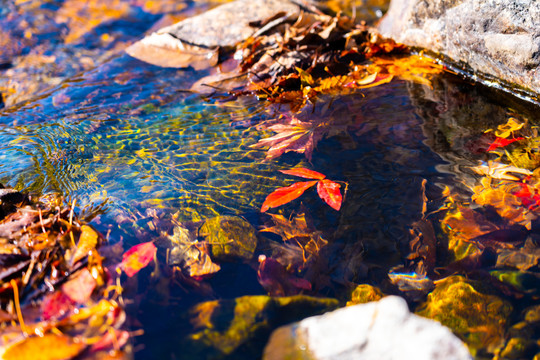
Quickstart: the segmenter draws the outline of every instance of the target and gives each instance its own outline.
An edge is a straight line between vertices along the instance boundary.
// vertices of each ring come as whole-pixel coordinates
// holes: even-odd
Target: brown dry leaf
[[[22,231],[38,221],[38,212],[28,208],[21,211],[16,212],[11,214],[1,221],[0,226],[0,238],[14,239],[20,236]]]
[[[63,335],[46,334],[42,337],[36,336],[30,337],[8,347],[4,353],[2,359],[5,360],[56,360],[71,359],[80,353],[86,346],[83,342],[77,342],[71,337]]]
[[[213,274],[220,270],[220,265],[213,263],[208,253],[208,250],[206,242],[200,242],[196,240],[189,230],[180,226],[176,226],[173,230],[173,235],[167,236],[173,245],[168,257],[168,264],[174,266],[178,266],[187,273],[190,277],[199,278]]]
[[[214,66],[218,63],[219,53],[218,48],[208,48],[187,44],[167,33],[153,33],[127,48],[126,51],[130,56],[157,66],[166,67],[181,68],[191,66],[196,70],[199,70]]]
[[[264,228],[259,231],[264,232],[270,232],[279,235],[283,241],[298,245],[302,249],[303,253],[304,263],[308,260],[310,256],[317,256],[321,248],[329,243],[321,237],[321,232],[316,230],[307,223],[305,214],[299,214],[290,221],[281,215],[269,214],[272,218],[274,226]]]

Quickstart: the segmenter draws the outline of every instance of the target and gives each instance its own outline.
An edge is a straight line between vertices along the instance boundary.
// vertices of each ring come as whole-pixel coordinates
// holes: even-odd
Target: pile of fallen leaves
[[[260,24],[260,29],[254,35],[238,45],[233,59],[239,60],[239,65],[231,72],[227,72],[201,79],[194,87],[201,90],[201,84],[223,90],[240,89],[233,94],[254,94],[263,99],[282,104],[289,103],[293,111],[300,111],[305,104],[315,102],[318,97],[327,94],[339,94],[381,85],[389,82],[395,77],[419,82],[430,86],[429,76],[441,72],[444,68],[431,59],[421,56],[411,54],[410,49],[389,39],[381,38],[371,27],[355,23],[351,18],[339,14],[334,17],[319,13],[302,12],[292,23],[290,17],[277,15]]]
[[[277,15],[260,24],[260,30],[254,35],[238,45],[233,58],[238,62],[232,71],[211,75],[198,81],[194,86],[195,90],[214,89],[229,91],[233,96],[252,95],[280,106],[286,104],[290,109],[257,125],[259,130],[269,130],[277,134],[261,140],[252,147],[267,149],[266,161],[275,159],[287,152],[303,153],[308,160],[312,160],[313,152],[320,140],[346,131],[359,124],[352,124],[341,117],[334,117],[331,110],[318,117],[312,111],[317,102],[332,103],[334,97],[357,93],[361,97],[364,89],[381,86],[397,79],[411,81],[430,87],[432,77],[444,71],[444,66],[421,54],[414,54],[407,48],[388,39],[381,38],[373,29],[339,14],[334,17],[322,14],[303,12],[299,17],[292,20],[285,16],[281,17]]]
[[[151,254],[149,260],[138,254],[126,253],[120,264],[107,264],[98,249],[111,253],[116,250],[102,245],[106,242],[102,235],[78,218],[74,212],[74,204],[66,205],[57,197],[42,198],[33,202],[28,196],[10,189],[0,189],[1,206],[0,233],[0,314],[1,332],[0,349],[3,359],[35,359],[38,353],[44,359],[63,359],[78,356],[94,358],[115,358],[124,356],[130,334],[122,329],[125,319],[121,295],[120,275],[122,269],[130,276],[151,261],[156,247],[145,252]],[[121,247],[117,253],[121,254]]]

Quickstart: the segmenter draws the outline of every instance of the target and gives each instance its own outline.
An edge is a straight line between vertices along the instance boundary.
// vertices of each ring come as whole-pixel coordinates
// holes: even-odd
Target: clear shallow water
[[[265,162],[266,151],[251,148],[259,139],[273,135],[256,125],[288,112],[287,106],[275,107],[251,97],[233,99],[221,94],[208,98],[188,91],[192,83],[205,74],[189,70],[162,69],[139,62],[118,51],[102,62],[81,70],[27,99],[0,110],[0,182],[35,193],[61,193],[68,199],[76,199],[80,210],[106,202],[106,211],[91,223],[113,243],[122,243],[123,249],[158,236],[160,229],[150,225],[153,219],[174,217],[179,221],[199,221],[218,215],[242,215],[257,227],[269,219],[259,211],[264,198],[278,187],[289,185],[295,180],[277,171],[299,165],[324,173],[328,178],[348,182],[347,191],[341,212],[336,212],[321,202],[314,191],[283,207],[285,215],[307,208],[316,226],[331,243],[324,252],[328,262],[314,282],[313,295],[343,298],[351,284],[369,282],[391,293],[396,291],[387,282],[388,270],[403,263],[410,239],[410,225],[422,218],[423,183],[426,179],[427,212],[438,209],[443,203],[442,190],[447,186],[465,198],[470,197],[470,186],[479,179],[467,168],[488,156],[470,151],[469,143],[485,130],[506,122],[509,114],[517,114],[533,123],[538,123],[538,109],[504,94],[466,83],[448,73],[434,78],[430,87],[396,79],[388,84],[340,96],[325,97],[302,111],[305,118],[332,118],[340,125],[318,143],[310,163],[300,154],[289,153],[276,160]],[[183,351],[176,345],[191,328],[185,317],[185,309],[202,301],[266,293],[257,281],[256,262],[247,264],[226,263],[220,272],[204,282],[202,288],[146,276],[126,283],[128,322],[132,330],[143,329],[145,334],[134,339],[136,358],[182,358]],[[517,310],[534,302],[515,302]],[[192,358],[206,358],[200,352]]]

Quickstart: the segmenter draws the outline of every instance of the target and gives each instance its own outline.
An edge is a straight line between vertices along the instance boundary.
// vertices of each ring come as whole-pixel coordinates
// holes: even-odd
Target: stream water
[[[506,123],[510,115],[525,120],[534,127],[540,119],[537,107],[499,91],[468,82],[447,72],[433,77],[429,86],[398,79],[387,84],[342,95],[328,96],[305,110],[311,118],[332,117],[343,125],[318,142],[310,162],[302,154],[288,153],[277,159],[265,162],[266,151],[250,146],[274,133],[256,126],[262,122],[289,111],[251,97],[230,98],[226,93],[208,97],[188,91],[193,83],[206,73],[187,69],[165,69],[143,63],[123,53],[125,45],[142,37],[148,26],[166,15],[176,19],[199,12],[213,4],[184,2],[183,6],[165,2],[159,7],[136,1],[91,2],[97,7],[108,3],[107,17],[92,29],[63,19],[80,11],[69,1],[34,1],[15,5],[0,1],[2,31],[12,42],[1,39],[1,87],[5,105],[0,110],[0,183],[35,194],[60,193],[70,202],[76,201],[78,211],[100,213],[90,223],[113,243],[126,248],[160,235],[156,221],[173,217],[178,222],[196,222],[220,215],[241,215],[257,228],[269,220],[259,209],[267,194],[294,181],[278,171],[296,166],[311,168],[348,185],[342,208],[336,212],[322,202],[314,191],[283,207],[283,214],[306,211],[329,242],[326,266],[309,294],[348,300],[352,284],[369,283],[388,293],[397,293],[407,297],[407,292],[388,282],[388,271],[405,263],[413,224],[423,219],[424,214],[436,211],[445,204],[444,189],[449,188],[456,198],[469,199],[480,177],[468,168],[488,159],[485,153],[471,151],[471,144],[485,131]],[[255,263],[223,263],[222,270],[194,291],[190,285],[157,280],[148,276],[126,283],[126,296],[129,330],[144,330],[144,334],[133,338],[135,359],[182,358],[187,352],[178,345],[191,326],[185,317],[185,309],[203,301],[267,294],[258,282]],[[500,331],[504,334],[499,342],[512,338],[511,325],[521,322],[522,310],[539,306],[538,263],[520,274],[528,276],[527,281],[513,284],[520,296],[500,290],[494,294],[512,305],[511,320]],[[443,211],[430,217],[440,246],[448,241],[440,224],[445,215]],[[478,358],[492,358],[490,341],[478,348]],[[527,348],[526,357],[540,351],[534,343]],[[529,235],[535,245],[538,238],[534,225]],[[527,336],[538,340],[538,325]],[[422,301],[408,296],[412,309]],[[191,358],[212,358],[204,353],[194,353]],[[489,274],[493,264],[480,268]],[[24,26],[35,33],[26,36]],[[489,218],[504,224],[504,218]],[[424,193],[428,200],[424,211]]]

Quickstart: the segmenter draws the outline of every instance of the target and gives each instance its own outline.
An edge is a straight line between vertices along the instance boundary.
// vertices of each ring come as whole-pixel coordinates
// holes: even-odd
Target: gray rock
[[[455,61],[466,63],[472,70],[513,83],[540,94],[540,1],[508,0],[393,0],[388,12],[378,25],[378,29],[383,36],[392,38],[396,41],[411,46],[421,47],[447,56]]]
[[[158,66],[169,67],[184,67],[191,66],[198,70],[217,64],[219,56],[219,48],[231,47],[253,35],[260,27],[255,24],[268,20],[277,15],[278,18],[285,18],[289,16],[299,16],[302,7],[292,0],[237,0],[215,8],[200,15],[192,17],[170,26],[163,28],[135,43],[125,50],[128,54],[138,59]]]
[[[389,296],[377,302],[351,306],[318,316],[305,319],[297,323],[279,328],[273,332],[264,352],[263,360],[294,359],[340,360],[367,359],[387,360],[392,359],[415,359],[419,360],[436,359],[472,359],[465,345],[445,327],[439,323],[410,313],[406,303],[401,297]]]

